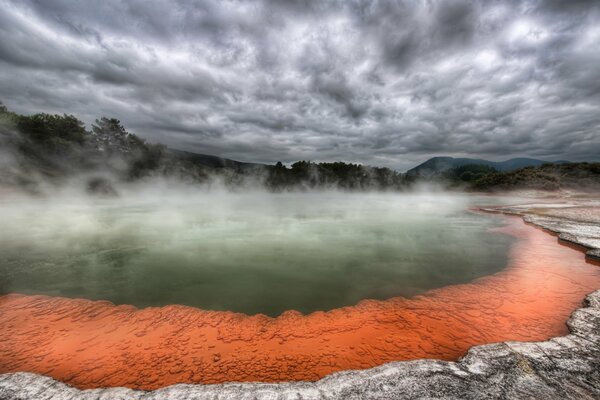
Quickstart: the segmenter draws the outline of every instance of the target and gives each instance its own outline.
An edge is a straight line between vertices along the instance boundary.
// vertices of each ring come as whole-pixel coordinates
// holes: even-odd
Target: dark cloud
[[[600,147],[600,2],[594,1],[385,1],[356,0],[306,1],[239,1],[153,0],[85,2],[73,0],[0,0],[0,100],[19,112],[69,112],[89,122],[102,115],[114,116],[139,135],[174,147],[251,161],[340,160],[383,165],[404,169],[432,155],[474,156],[502,159],[520,155],[550,159],[599,160]]]

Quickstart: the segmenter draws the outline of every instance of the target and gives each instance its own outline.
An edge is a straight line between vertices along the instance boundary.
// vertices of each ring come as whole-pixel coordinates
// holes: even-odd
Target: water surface
[[[215,310],[229,310],[251,314],[262,313],[274,316],[292,308],[305,313],[353,305],[364,299],[385,299],[397,296],[409,297],[433,288],[468,282],[505,268],[511,237],[488,231],[499,223],[497,218],[473,214],[466,209],[475,203],[495,202],[494,199],[442,194],[354,194],[332,193],[274,194],[255,193],[237,194],[197,193],[184,197],[100,200],[64,198],[60,201],[6,201],[1,205],[2,231],[0,235],[0,294],[12,292],[104,300],[141,307],[180,304]]]

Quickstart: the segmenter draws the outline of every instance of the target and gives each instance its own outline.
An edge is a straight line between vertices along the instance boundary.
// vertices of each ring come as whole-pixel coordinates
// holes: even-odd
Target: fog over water
[[[363,299],[385,299],[396,296],[412,296],[432,288],[469,281],[498,271],[505,267],[507,254],[512,238],[488,230],[502,223],[500,218],[469,213],[470,205],[501,201],[497,199],[438,192],[380,193],[307,192],[274,194],[257,191],[234,193],[216,190],[179,190],[176,196],[171,189],[161,186],[124,194],[118,198],[103,199],[64,193],[44,198],[5,196],[0,203],[0,293],[12,292],[109,300],[118,304],[132,304],[140,307],[181,304],[214,310],[229,310],[251,314],[262,313],[274,316],[290,309],[309,312],[356,304]]]

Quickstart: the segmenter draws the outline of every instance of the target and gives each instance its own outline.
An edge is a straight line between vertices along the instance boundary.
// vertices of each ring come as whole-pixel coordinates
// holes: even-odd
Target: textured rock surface
[[[349,371],[337,373],[316,382],[298,382],[275,384],[248,383],[209,385],[176,385],[151,392],[136,391],[122,388],[98,389],[80,391],[50,378],[28,373],[5,374],[0,376],[0,398],[9,400],[16,399],[241,399],[396,399],[431,398],[480,399],[486,398],[585,399],[600,399],[600,290],[587,296],[586,307],[574,312],[568,323],[571,334],[542,342],[532,343],[510,342],[474,347],[459,362],[449,362],[426,360],[390,363],[380,367],[361,371]]]
[[[483,211],[520,215],[527,222],[536,225],[556,234],[560,240],[582,246],[587,249],[586,256],[592,259],[600,260],[600,207],[595,200],[590,201],[583,201],[579,204],[565,203],[528,204],[524,205],[482,208]]]

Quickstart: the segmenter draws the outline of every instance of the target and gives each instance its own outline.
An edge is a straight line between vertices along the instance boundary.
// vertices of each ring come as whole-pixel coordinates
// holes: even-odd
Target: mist
[[[0,237],[0,291],[108,300],[118,304],[132,304],[139,307],[181,304],[208,309],[277,315],[288,309],[309,312],[353,305],[364,299],[385,299],[396,296],[412,296],[435,287],[468,281],[503,268],[510,238],[488,231],[499,221],[467,212],[476,199],[466,195],[422,190],[409,193],[351,193],[333,190],[275,193],[257,189],[238,192],[215,186],[188,186],[168,180],[156,181],[119,188],[119,196],[99,197],[64,187],[50,196],[15,194],[1,196],[0,212],[3,228]]]
[[[89,128],[73,116],[40,114],[25,116],[15,114],[1,108],[0,135],[4,169],[0,182],[0,217],[4,224],[0,237],[0,292],[34,294],[103,300],[140,307],[180,304],[211,310],[222,310],[276,316],[289,309],[306,313],[353,305],[368,298],[382,300],[398,296],[410,297],[438,287],[471,281],[504,268],[511,238],[489,231],[499,220],[469,213],[470,205],[499,200],[446,191],[441,183],[408,180],[406,175],[388,169],[339,162],[321,163],[300,160],[290,166],[254,164],[168,149],[163,145],[149,143],[128,132],[117,119],[100,118]]]
[[[6,191],[22,192],[42,196],[68,191],[81,192],[108,197],[138,190],[140,186],[176,187],[178,191],[189,185],[202,190],[225,189],[232,191],[267,190],[276,192],[338,189],[352,191],[395,191],[407,189],[404,175],[389,169],[340,162],[318,163],[303,160],[292,164],[291,169],[279,162],[273,165],[247,163],[213,156],[170,149],[159,143],[150,143],[127,131],[118,120],[104,117],[96,120],[90,128],[72,115],[37,114],[30,116],[19,115],[9,111],[0,104],[0,154],[2,158],[2,172],[0,176],[0,185]]]

